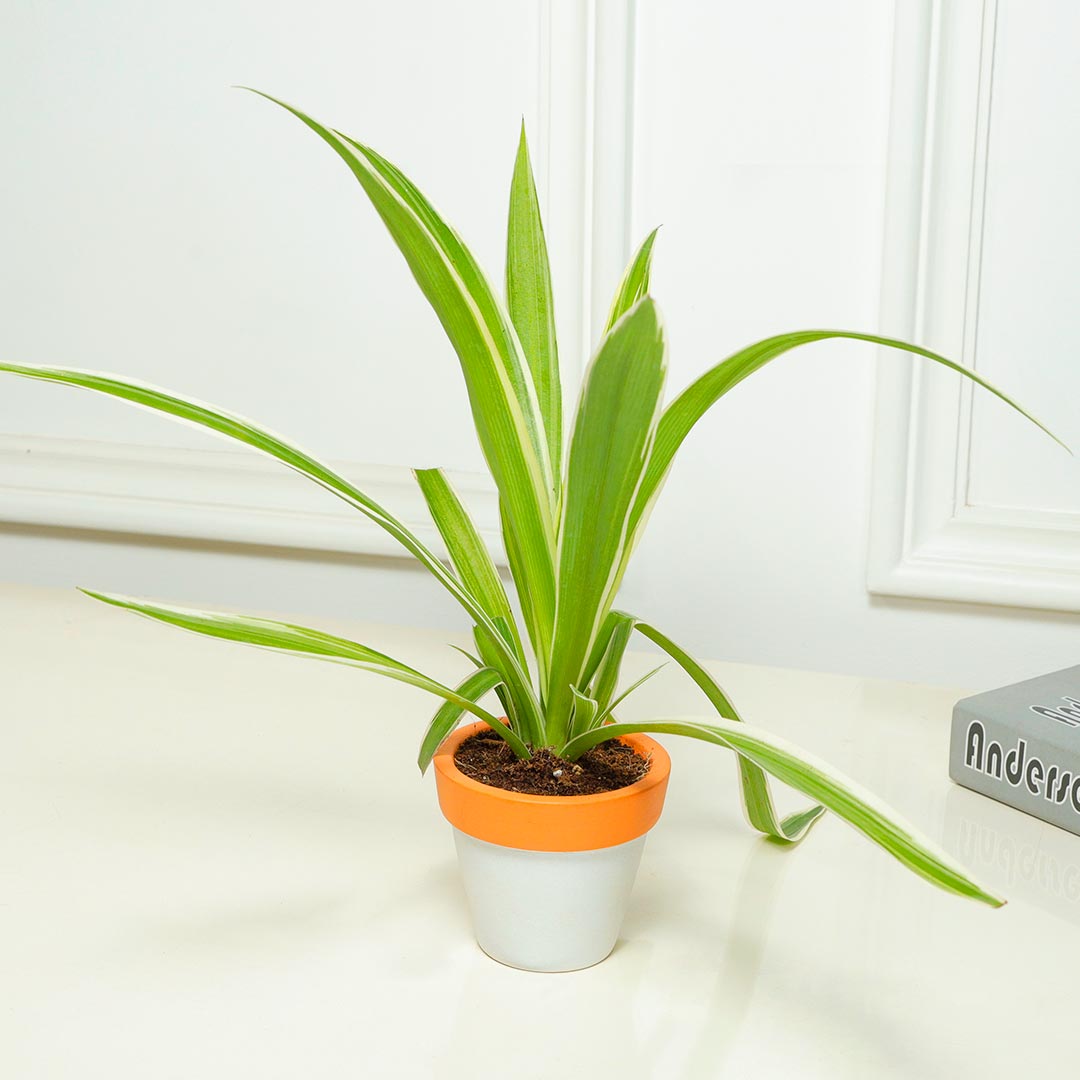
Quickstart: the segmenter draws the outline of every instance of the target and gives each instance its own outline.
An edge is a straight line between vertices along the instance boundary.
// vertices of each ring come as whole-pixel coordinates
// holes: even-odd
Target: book
[[[951,731],[949,775],[956,783],[1080,835],[1080,665],[963,699],[954,706]]]

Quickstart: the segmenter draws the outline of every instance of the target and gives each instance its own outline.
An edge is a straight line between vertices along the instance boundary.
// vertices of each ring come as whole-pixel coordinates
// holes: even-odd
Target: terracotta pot
[[[548,972],[575,970],[596,964],[609,955],[617,939],[648,831],[661,815],[671,761],[662,746],[641,734],[622,739],[651,760],[650,770],[640,781],[616,791],[584,796],[543,796],[518,794],[479,783],[461,773],[453,759],[458,745],[486,725],[479,722],[458,729],[445,740],[433,759],[441,811],[453,827],[461,872],[479,946],[493,959],[513,967]]]

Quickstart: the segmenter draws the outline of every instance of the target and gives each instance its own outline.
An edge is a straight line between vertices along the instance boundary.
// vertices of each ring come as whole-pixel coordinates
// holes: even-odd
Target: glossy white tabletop
[[[0,1077],[78,1080],[396,1077],[1014,1077],[1074,1074],[1080,907],[1080,839],[950,784],[946,776],[949,709],[963,692],[720,663],[713,667],[748,718],[799,741],[874,788],[1012,901],[999,912],[935,891],[831,817],[797,850],[781,851],[746,830],[738,809],[733,762],[714,748],[666,739],[674,760],[668,807],[649,841],[622,938],[610,960],[583,973],[534,975],[499,967],[472,943],[448,827],[437,812],[431,776],[421,779],[414,762],[418,738],[434,704],[420,692],[357,671],[200,639],[61,592],[4,586],[0,588]],[[342,624],[332,626],[449,680],[463,663],[432,631]],[[644,687],[627,715],[708,713],[695,690],[670,669]],[[632,657],[630,672],[643,671],[651,657]]]

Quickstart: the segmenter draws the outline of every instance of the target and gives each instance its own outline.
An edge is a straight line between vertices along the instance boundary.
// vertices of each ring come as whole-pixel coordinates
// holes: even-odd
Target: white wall
[[[672,325],[674,380],[680,383],[735,346],[777,330],[809,326],[878,328],[894,34],[891,5],[877,4],[701,6],[692,21],[671,21],[660,2],[644,1],[641,14],[634,209],[638,230],[651,220],[665,221],[656,285]],[[732,392],[686,443],[626,589],[628,607],[648,610],[707,654],[761,662],[955,684],[990,685],[1078,662],[1080,622],[1075,615],[869,595],[866,580],[875,354],[864,345],[819,344],[782,359]],[[1067,354],[1042,349],[1024,354],[1035,371],[1003,370],[990,373],[1075,443],[1080,433],[1068,396],[1076,381]],[[1029,445],[1023,423],[993,401],[983,414],[993,417],[998,445]],[[1080,490],[1077,462],[1034,440],[1062,471],[1058,486]],[[1016,245],[993,265],[1033,268],[1032,245],[1062,242],[1031,231],[1023,265]],[[981,4],[963,0],[949,6],[973,24],[977,59]],[[1000,311],[1008,293],[998,292],[984,306]],[[1002,3],[1015,24],[1023,5]],[[1071,531],[1068,544],[1080,552],[1080,534]],[[903,367],[911,362],[896,356],[881,361]]]
[[[438,462],[457,467],[475,487],[479,463],[453,358],[386,238],[342,167],[293,121],[225,86],[241,80],[282,92],[396,157],[461,229],[496,276],[517,117],[526,115],[548,207],[568,374],[575,375],[574,342],[588,336],[588,313],[601,310],[629,241],[661,221],[653,287],[670,323],[673,391],[735,347],[780,329],[828,325],[873,329],[879,325],[893,37],[893,4],[840,0],[817,4],[637,3],[306,5],[304,10],[198,0],[172,10],[111,0],[77,12],[23,6],[0,47],[0,136],[9,153],[0,226],[3,355],[120,370],[244,410],[387,485],[388,498],[408,501],[399,466]],[[821,344],[781,360],[732,392],[687,441],[625,587],[624,602],[706,656],[960,685],[989,685],[1075,662],[1080,640],[1075,614],[871,596],[866,587],[875,355],[866,346]],[[10,382],[0,397],[0,519],[0,577],[61,587],[78,583],[177,600],[457,627],[455,607],[418,571],[391,559],[294,481],[247,470],[197,436],[74,393]],[[154,468],[140,470],[130,448],[148,447]],[[1024,397],[1023,372],[1010,373],[1010,389]]]

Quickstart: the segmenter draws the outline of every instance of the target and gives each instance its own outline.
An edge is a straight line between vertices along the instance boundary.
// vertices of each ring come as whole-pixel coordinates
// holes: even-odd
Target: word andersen
[[[967,727],[964,748],[964,765],[968,768],[1005,782],[1015,789],[1022,784],[1030,794],[1060,805],[1068,798],[1074,812],[1080,815],[1080,776],[1053,763],[1047,767],[1039,756],[1027,754],[1027,741],[1021,737],[1017,739],[1016,745],[1006,752],[999,741],[993,740],[987,742],[984,725],[979,720],[972,720]]]

